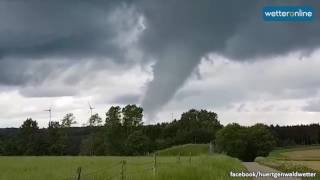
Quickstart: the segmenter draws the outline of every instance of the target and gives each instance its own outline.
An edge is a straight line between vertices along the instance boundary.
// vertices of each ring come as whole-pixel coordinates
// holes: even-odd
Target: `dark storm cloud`
[[[0,19],[2,23],[0,30],[0,51],[3,57],[12,55],[25,57],[28,56],[34,57],[59,56],[65,57],[70,55],[81,57],[86,55],[90,56],[94,55],[107,54],[115,49],[110,45],[108,41],[104,42],[104,40],[109,39],[113,35],[112,28],[108,27],[108,18],[111,8],[115,8],[115,1],[108,1],[109,3],[96,4],[89,1],[78,1],[74,0],[68,1],[55,0],[45,1],[36,0],[26,1],[13,1],[5,0],[0,2]]]
[[[66,87],[46,88],[42,88],[41,93],[32,92],[31,89],[37,90],[36,86],[41,84],[45,81],[51,81],[53,77],[58,78],[67,70],[74,66],[78,68],[77,73],[73,73],[64,79],[68,85],[77,83],[83,79],[83,73],[87,76],[91,76],[90,70],[93,72],[101,70],[107,63],[104,61],[110,61],[127,66],[124,56],[123,48],[119,47],[115,39],[121,29],[116,27],[112,18],[112,13],[119,8],[125,11],[129,11],[132,6],[129,0],[123,1],[114,0],[106,1],[94,0],[90,1],[84,0],[48,0],[44,1],[38,0],[23,1],[17,0],[2,0],[0,4],[0,85],[20,86],[24,87],[20,90],[22,94],[28,96],[51,96],[70,95],[72,91],[61,91]],[[91,63],[90,69],[86,67],[83,60],[89,58],[98,61],[97,63]],[[121,20],[121,28],[132,28],[131,24],[127,24]],[[131,21],[136,20],[134,14]],[[45,64],[40,62],[45,60]]]
[[[145,17],[145,28],[138,45],[146,56],[156,60],[153,71],[154,78],[149,84],[142,103],[147,113],[151,116],[161,109],[173,96],[199,64],[201,57],[210,52],[216,53],[240,61],[254,60],[258,57],[267,57],[280,55],[297,50],[309,52],[318,47],[320,43],[319,23],[319,14],[316,14],[315,21],[304,23],[266,22],[262,21],[261,8],[266,5],[299,5],[303,4],[310,5],[316,8],[320,4],[316,1],[291,1],[287,0],[281,1],[260,1],[252,0],[236,1],[226,0],[222,1],[214,0],[187,1],[183,0],[148,0],[126,1],[71,0],[67,1],[57,0],[42,1],[38,0],[23,1],[13,0],[5,0],[0,2],[0,57],[9,57],[17,59],[12,62],[0,65],[0,84],[21,84],[40,81],[46,78],[46,73],[34,76],[33,62],[19,64],[25,59],[63,58],[76,63],[79,58],[83,59],[94,57],[108,57],[116,62],[125,64],[124,50],[114,42],[114,37],[118,35],[119,29],[115,28],[109,21],[112,12],[118,7],[133,7]],[[122,15],[129,9],[123,8]],[[130,28],[130,23],[125,28]],[[136,17],[132,16],[127,19]]]
[[[44,67],[38,67],[34,64],[29,62],[30,61],[17,61],[13,59],[7,59],[5,60],[0,60],[0,85],[2,84],[6,85],[15,86],[23,86],[27,84],[36,84],[43,81],[43,77],[46,77],[51,71],[52,70]]]

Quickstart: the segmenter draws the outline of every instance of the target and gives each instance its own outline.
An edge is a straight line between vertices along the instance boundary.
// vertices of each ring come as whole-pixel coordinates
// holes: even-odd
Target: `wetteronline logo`
[[[263,19],[266,21],[309,21],[313,20],[315,14],[313,8],[308,6],[267,6],[265,7],[264,7],[262,12],[263,14]]]

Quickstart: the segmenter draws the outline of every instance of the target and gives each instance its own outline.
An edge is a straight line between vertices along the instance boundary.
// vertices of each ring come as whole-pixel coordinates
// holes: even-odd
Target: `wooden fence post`
[[[215,151],[216,146],[216,142],[217,141],[213,140],[212,149],[212,153],[215,153],[216,149]]]
[[[79,167],[77,169],[77,180],[80,180],[81,178],[81,173],[82,169],[83,168]]]
[[[157,156],[155,152],[154,154],[154,160],[153,171],[153,175],[156,176],[157,170]]]
[[[121,180],[125,180],[126,176],[125,178],[125,174],[126,166],[125,168],[126,164],[126,162],[127,161],[123,160],[121,162],[122,166],[121,164],[121,175],[120,173],[121,177]]]

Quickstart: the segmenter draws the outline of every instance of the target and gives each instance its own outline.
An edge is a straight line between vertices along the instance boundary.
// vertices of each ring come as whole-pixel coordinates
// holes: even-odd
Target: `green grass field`
[[[153,157],[69,157],[0,157],[0,180],[71,180],[75,179],[76,170],[80,165],[82,168],[82,175],[81,180],[94,180],[117,179],[121,179],[121,161],[126,159],[126,164],[124,174],[127,177],[124,179],[141,180],[146,179],[169,180],[189,180],[230,179],[229,174],[230,170],[237,171],[241,171],[245,169],[239,160],[223,155],[213,155],[209,156],[193,156],[190,161],[189,156],[181,157],[179,162],[177,157],[157,157],[157,169],[156,176],[154,176],[153,171],[154,160]]]
[[[62,157],[0,157],[0,180],[62,180],[72,180],[76,179],[77,172],[77,168],[81,167],[82,171],[81,176],[81,180],[113,180],[122,179],[122,173],[126,180],[142,180],[146,179],[165,180],[199,180],[232,179],[229,175],[230,171],[240,172],[246,170],[239,160],[224,155],[214,154],[208,156],[209,146],[205,144],[188,144],[186,145],[176,146],[163,150],[157,152],[156,165],[156,174],[154,170],[155,161],[153,156],[129,157],[113,157],[109,156],[105,157]],[[125,165],[121,162],[126,161]]]

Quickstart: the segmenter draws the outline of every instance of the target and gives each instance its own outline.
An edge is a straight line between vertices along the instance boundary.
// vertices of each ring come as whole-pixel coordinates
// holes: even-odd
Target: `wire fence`
[[[156,153],[151,161],[147,162],[132,162],[124,160],[114,163],[110,164],[107,166],[93,171],[87,172],[84,171],[83,167],[78,167],[75,172],[73,176],[65,178],[64,180],[129,180],[133,179],[138,176],[151,176],[155,177],[161,170],[168,168],[172,168],[176,167],[181,166],[181,164],[191,165],[192,161],[192,157],[190,152],[190,156],[188,157],[181,158],[180,154],[177,156],[175,161],[165,162],[159,162]]]

